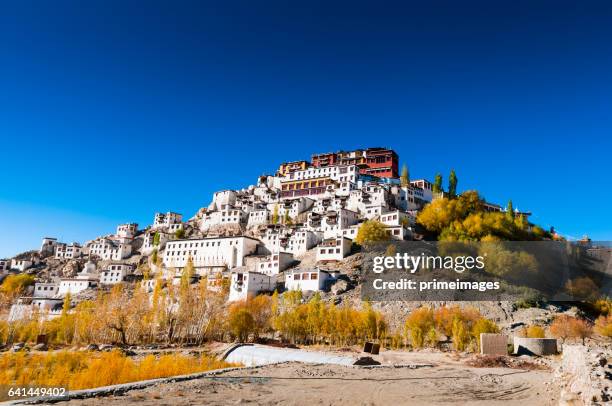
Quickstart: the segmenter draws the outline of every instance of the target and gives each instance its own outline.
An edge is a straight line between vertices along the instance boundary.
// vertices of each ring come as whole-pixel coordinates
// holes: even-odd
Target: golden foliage
[[[567,315],[557,315],[550,327],[550,332],[553,337],[560,338],[565,341],[567,339],[581,339],[584,344],[584,339],[591,336],[592,328],[585,320],[575,317]]]
[[[565,288],[568,294],[572,296],[578,300],[591,300],[599,296],[599,289],[597,285],[593,280],[586,276],[567,281]]]
[[[38,353],[29,354],[25,352],[11,353],[5,353],[0,356],[0,385],[66,386],[71,390],[97,387],[123,383],[192,373],[228,367],[233,365],[204,355],[197,357],[190,357],[178,354],[168,354],[157,357],[150,355],[139,361],[130,358],[117,351],[99,353],[89,352],[73,352],[62,351],[58,352]]]
[[[595,322],[595,332],[605,337],[612,337],[612,314],[608,313],[605,317],[604,315],[599,316]]]
[[[355,240],[356,243],[361,245],[378,242],[388,241],[390,237],[386,227],[383,223],[375,220],[367,220],[362,223],[357,232]]]
[[[432,309],[428,307],[421,307],[411,312],[407,318],[405,323],[406,331],[410,338],[411,343],[414,348],[421,348],[425,343],[426,336],[430,330],[434,328],[434,313]]]
[[[25,274],[20,274],[16,275],[10,274],[5,278],[3,282],[0,286],[0,304],[7,304],[13,301],[17,297],[23,294],[29,286],[33,285],[35,280],[33,275]]]
[[[599,315],[604,315],[604,316],[608,315],[612,313],[612,300],[608,298],[600,298],[595,301],[592,305],[594,311]]]
[[[467,191],[457,198],[441,198],[435,199],[420,212],[417,217],[417,222],[422,225],[429,231],[438,235],[438,239],[442,241],[487,241],[510,240],[539,240],[549,236],[542,228],[536,226],[530,229],[528,221],[523,215],[514,216],[501,212],[489,212],[484,210],[484,202],[476,191]]]
[[[545,338],[545,330],[540,326],[536,325],[532,325],[522,329],[521,334],[523,336],[527,338]]]
[[[474,308],[461,308],[457,306],[444,306],[433,310],[428,307],[422,307],[415,310],[407,317],[405,326],[406,334],[410,339],[411,345],[417,349],[426,345],[436,346],[438,334],[442,334],[452,339],[454,348],[459,351],[464,351],[471,345],[477,349],[480,333],[495,333],[500,330],[495,323],[485,318]]]
[[[282,303],[277,304],[281,310],[273,315],[272,326],[287,340],[292,343],[311,344],[350,345],[360,343],[369,340],[377,340],[385,337],[387,329],[386,323],[381,313],[373,309],[368,302],[364,302],[361,310],[345,306],[340,307],[322,302],[319,295],[315,294],[308,303],[301,303],[301,291],[293,291],[284,293]]]

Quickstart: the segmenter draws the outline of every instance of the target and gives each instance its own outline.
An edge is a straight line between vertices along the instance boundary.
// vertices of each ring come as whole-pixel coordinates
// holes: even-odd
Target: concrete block
[[[508,355],[508,336],[503,334],[481,333],[480,336],[480,350],[481,354],[490,355]]]
[[[514,353],[518,355],[550,355],[558,353],[557,344],[557,339],[551,338],[532,338],[518,337],[514,336]]]

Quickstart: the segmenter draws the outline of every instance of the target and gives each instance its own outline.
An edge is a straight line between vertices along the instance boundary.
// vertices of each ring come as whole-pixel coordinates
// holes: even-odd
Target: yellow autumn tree
[[[362,223],[358,230],[355,240],[356,243],[362,245],[366,245],[370,243],[382,242],[390,240],[390,236],[385,225],[379,221],[373,220],[367,220]]]

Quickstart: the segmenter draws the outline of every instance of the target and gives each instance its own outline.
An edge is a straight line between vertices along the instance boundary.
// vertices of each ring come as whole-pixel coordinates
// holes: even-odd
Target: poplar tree
[[[442,181],[443,183],[442,175],[439,173],[437,173],[434,180],[433,188],[433,192],[436,193],[441,193],[442,191]]]
[[[458,181],[454,169],[452,169],[449,176],[449,183],[448,192],[451,198],[456,196],[457,189],[457,185]]]
[[[509,200],[507,206],[506,211],[506,215],[510,220],[514,219],[514,210],[512,200]]]
[[[272,220],[272,224],[277,224],[279,220],[278,205],[279,204],[275,204],[275,205],[273,209]]]
[[[402,187],[406,187],[410,185],[409,172],[407,166],[404,164],[402,168],[401,176],[400,179],[400,183]]]

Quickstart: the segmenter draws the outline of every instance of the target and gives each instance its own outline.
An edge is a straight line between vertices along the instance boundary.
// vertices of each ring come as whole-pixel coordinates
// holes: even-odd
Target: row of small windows
[[[191,248],[204,247],[208,247],[221,246],[221,241],[208,241],[206,242],[198,242],[180,243],[168,244],[168,248],[170,249]],[[239,245],[239,240],[230,240],[228,245]]]
[[[336,253],[339,254],[340,252],[340,248],[330,248],[328,249],[324,248],[320,248],[320,254],[332,254]]]
[[[299,274],[299,273],[293,275],[294,280],[317,280],[318,278],[318,274],[316,273],[305,273]]]

